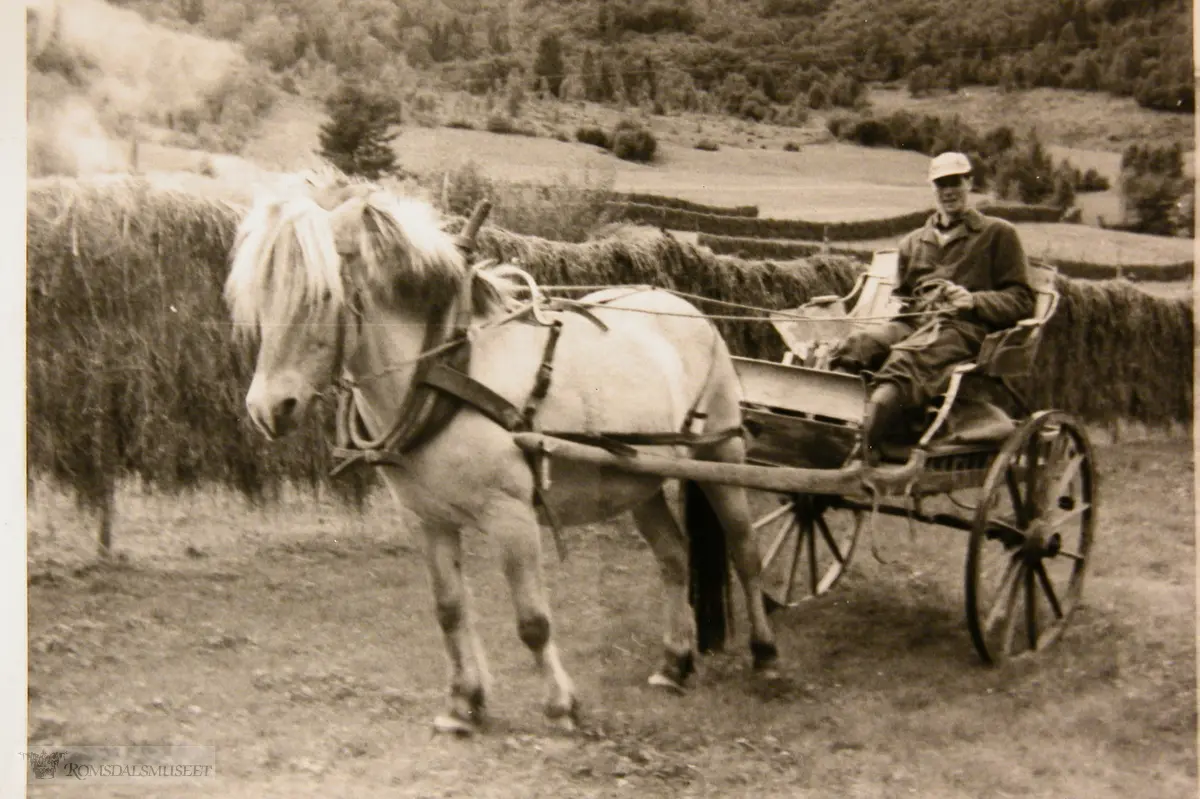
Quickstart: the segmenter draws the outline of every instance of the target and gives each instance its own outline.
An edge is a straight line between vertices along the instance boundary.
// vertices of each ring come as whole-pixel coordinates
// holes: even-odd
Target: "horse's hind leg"
[[[469,594],[464,583],[461,566],[461,532],[457,529],[427,527],[426,532],[426,555],[439,625],[442,629],[451,672],[450,703],[448,711],[435,719],[435,729],[440,732],[470,734],[481,724],[489,678],[481,644],[473,628],[469,604]]]
[[[665,597],[664,663],[660,670],[650,677],[649,684],[674,690],[682,690],[687,679],[694,670],[695,623],[689,607],[688,594],[688,557],[686,541],[661,489],[649,500],[633,511],[634,520],[640,532],[653,551],[659,564]]]
[[[731,558],[743,588],[750,625],[750,645],[755,669],[768,674],[772,672],[778,660],[778,651],[763,601],[760,559],[745,491],[741,488],[719,484],[702,484],[703,491],[726,533]]]
[[[557,647],[552,638],[551,614],[544,584],[541,560],[540,531],[533,509],[527,502],[504,495],[490,503],[478,524],[501,546],[503,570],[509,585],[517,620],[518,636],[533,654],[546,686],[545,712],[548,719],[565,729],[573,729],[577,720],[578,707],[573,683],[562,664]]]

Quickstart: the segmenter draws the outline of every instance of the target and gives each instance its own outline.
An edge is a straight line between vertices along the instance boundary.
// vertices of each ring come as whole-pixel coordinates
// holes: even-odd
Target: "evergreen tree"
[[[544,79],[551,94],[556,98],[561,97],[561,88],[565,73],[565,66],[562,43],[557,35],[552,32],[543,36],[538,42],[537,53],[533,68],[534,74]]]
[[[362,176],[374,180],[396,171],[396,155],[390,145],[399,133],[390,131],[390,127],[401,124],[400,102],[389,96],[365,90],[362,86],[352,83],[345,83],[325,101],[325,109],[331,119],[320,127],[319,136],[321,146],[320,155],[346,174]]]

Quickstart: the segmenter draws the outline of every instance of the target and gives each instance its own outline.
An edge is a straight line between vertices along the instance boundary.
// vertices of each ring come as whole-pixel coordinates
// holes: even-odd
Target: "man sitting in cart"
[[[896,294],[906,299],[906,312],[938,312],[929,316],[904,316],[882,325],[853,334],[838,346],[831,364],[837,370],[868,374],[870,392],[863,423],[863,458],[870,465],[879,463],[881,443],[913,409],[924,408],[944,390],[954,366],[976,357],[987,334],[1012,326],[1033,313],[1035,296],[1028,282],[1026,258],[1015,227],[1006,221],[984,215],[967,205],[972,183],[972,165],[965,154],[950,151],[933,158],[928,168],[937,210],[922,227],[907,235],[899,244],[899,279]]]

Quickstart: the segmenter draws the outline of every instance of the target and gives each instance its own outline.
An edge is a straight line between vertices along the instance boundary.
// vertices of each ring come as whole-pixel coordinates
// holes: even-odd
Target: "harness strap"
[[[534,419],[541,404],[547,395],[550,387],[553,370],[553,361],[558,341],[562,333],[563,323],[559,318],[553,322],[543,352],[543,356],[536,375],[535,383],[530,395],[525,404],[522,414],[525,430],[532,430],[534,426]]]
[[[609,328],[603,321],[590,310],[588,306],[569,299],[561,298],[553,298],[547,304],[550,311],[568,311],[579,314],[590,321],[599,328],[602,332],[608,332]]]
[[[438,362],[432,366],[424,377],[424,384],[471,406],[508,431],[512,432],[522,429],[524,425],[524,416],[513,404],[483,384],[454,367]]]

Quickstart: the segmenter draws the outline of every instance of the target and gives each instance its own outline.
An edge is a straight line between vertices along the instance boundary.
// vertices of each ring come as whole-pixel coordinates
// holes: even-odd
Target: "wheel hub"
[[[1019,550],[1020,556],[1028,562],[1035,562],[1044,558],[1051,558],[1057,556],[1062,548],[1062,535],[1056,532],[1046,535],[1046,524],[1039,519],[1031,523]]]

